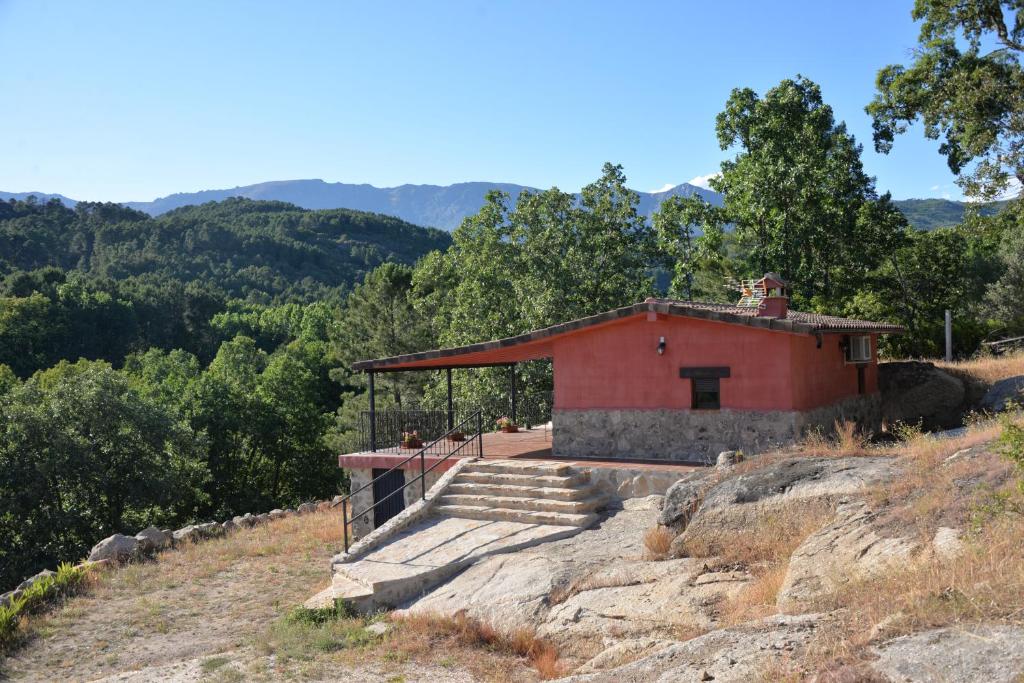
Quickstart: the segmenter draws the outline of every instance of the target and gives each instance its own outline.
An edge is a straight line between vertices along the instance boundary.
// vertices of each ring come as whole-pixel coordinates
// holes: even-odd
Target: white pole
[[[953,357],[952,336],[952,330],[951,311],[948,309],[945,310],[945,359],[947,362],[952,361]]]

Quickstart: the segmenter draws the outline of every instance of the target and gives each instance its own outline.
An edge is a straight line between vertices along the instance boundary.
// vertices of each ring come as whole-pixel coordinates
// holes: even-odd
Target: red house
[[[746,283],[740,303],[730,305],[655,299],[506,339],[355,363],[353,369],[375,374],[381,372],[511,365],[525,360],[552,359],[553,367],[552,449],[554,456],[681,461],[704,460],[723,450],[741,449],[751,453],[796,440],[810,428],[829,430],[837,419],[856,421],[869,430],[880,427],[880,400],[877,378],[877,335],[903,331],[899,326],[788,310],[785,283],[771,273],[757,282]]]

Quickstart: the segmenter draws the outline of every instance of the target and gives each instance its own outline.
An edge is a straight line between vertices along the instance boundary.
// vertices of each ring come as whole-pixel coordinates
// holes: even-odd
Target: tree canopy
[[[945,156],[949,167],[969,195],[991,198],[1006,190],[1012,177],[1024,184],[1024,71],[1020,62],[1024,51],[1024,2],[1020,0],[916,0],[912,14],[914,19],[922,22],[917,48],[910,65],[887,65],[877,74],[877,94],[866,110],[873,118],[875,148],[881,152],[891,151],[896,137],[906,132],[911,123],[921,121],[926,138],[941,140],[940,153]]]

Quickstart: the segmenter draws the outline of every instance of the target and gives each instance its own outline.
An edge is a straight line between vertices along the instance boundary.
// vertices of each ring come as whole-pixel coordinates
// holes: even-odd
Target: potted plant
[[[503,416],[496,421],[498,428],[505,433],[514,433],[518,432],[518,427],[508,416]]]
[[[416,430],[409,432],[402,432],[401,446],[402,448],[413,449],[421,448],[423,446],[423,442]]]
[[[460,442],[465,440],[466,436],[462,431],[453,431],[447,435],[447,440],[454,442]]]

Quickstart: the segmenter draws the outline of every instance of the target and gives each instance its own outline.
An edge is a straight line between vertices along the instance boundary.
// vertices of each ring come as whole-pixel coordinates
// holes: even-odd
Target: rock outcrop
[[[780,615],[730,628],[716,630],[684,642],[653,648],[653,653],[629,663],[598,672],[577,674],[559,680],[563,683],[601,683],[701,681],[715,681],[719,683],[744,683],[755,680],[772,680],[764,676],[773,664],[780,664],[792,658],[793,653],[806,646],[819,627],[820,615],[811,614],[798,616]],[[594,658],[600,661],[603,653]]]
[[[901,422],[907,424],[921,424],[925,430],[954,428],[961,424],[966,389],[962,381],[927,362],[915,361],[882,363],[878,367],[883,419],[890,424]]]
[[[1024,408],[1024,375],[1001,379],[991,386],[981,400],[980,407],[984,412],[1002,412],[1014,405]]]
[[[684,476],[669,488],[664,497],[659,523],[679,533],[685,528],[698,508],[703,491],[708,485],[707,471],[697,471]]]
[[[874,516],[864,502],[856,501],[840,503],[833,521],[808,537],[792,554],[786,576],[780,589],[777,604],[782,611],[793,612],[811,607],[814,599],[829,593],[848,581],[882,571],[896,563],[907,560],[919,546],[912,539],[880,537],[872,525]]]
[[[818,457],[784,460],[723,481],[707,491],[700,505],[686,529],[673,543],[673,554],[678,555],[681,549],[688,541],[701,535],[709,537],[726,532],[735,532],[750,528],[765,511],[782,506],[805,504],[818,500],[837,501],[861,493],[870,486],[888,481],[899,471],[895,459],[882,457],[848,457],[840,458]]]
[[[950,681],[975,681],[989,683],[1016,683],[1024,678],[1024,628],[1016,626],[989,625],[970,627],[954,627],[932,630],[896,638],[874,648],[878,659],[872,665],[875,670],[895,683],[944,683]]]

